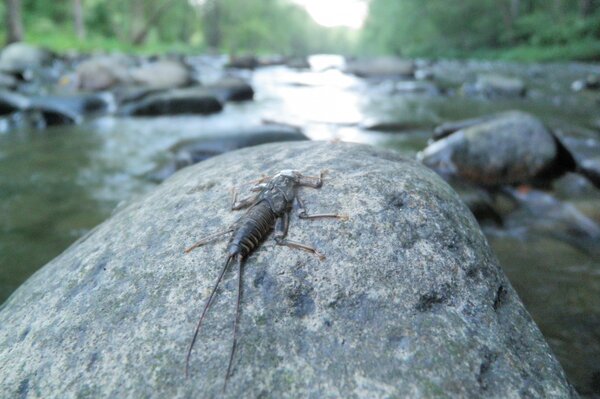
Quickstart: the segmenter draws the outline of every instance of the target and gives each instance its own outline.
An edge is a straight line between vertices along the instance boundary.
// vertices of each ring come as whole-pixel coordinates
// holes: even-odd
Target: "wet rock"
[[[26,70],[38,68],[48,63],[52,60],[52,52],[23,43],[13,43],[4,48],[0,54],[0,71],[16,74],[20,74],[26,71]]]
[[[76,70],[78,85],[79,89],[96,91],[108,89],[116,85],[131,83],[132,79],[127,68],[132,64],[128,57],[116,56],[100,56],[92,58],[83,62],[77,66]]]
[[[420,93],[432,95],[436,95],[440,93],[440,92],[436,85],[432,83],[423,81],[402,81],[395,83],[393,92],[398,93]]]
[[[35,97],[29,98],[17,93],[0,91],[0,115],[11,114],[17,112],[24,112],[36,128],[44,128],[48,126],[79,123],[86,114],[107,111],[110,105],[110,96],[103,94],[79,94],[60,96],[56,95]]]
[[[454,190],[458,193],[460,197],[480,223],[484,223],[491,222],[495,225],[502,226],[504,222],[504,217],[515,209],[515,202],[506,201],[502,201],[503,198],[496,193],[482,188],[464,181],[452,178],[449,182]]]
[[[415,79],[420,80],[432,80],[436,77],[432,70],[428,69],[417,69],[414,74]]]
[[[140,397],[151,396],[175,398],[198,397],[536,397],[555,398],[576,397],[560,366],[504,274],[472,216],[453,191],[432,172],[394,153],[356,144],[307,142],[272,144],[229,153],[181,171],[144,198],[131,203],[32,276],[0,308],[0,364],[4,365],[0,397],[15,397],[31,391],[40,396]],[[245,261],[238,348],[227,390],[221,391],[230,347],[236,282],[233,272],[227,273],[191,358],[190,378],[184,378],[185,355],[199,312],[224,262],[225,241],[211,244],[184,255],[183,249],[204,235],[227,226],[240,215],[229,210],[231,187],[291,167],[312,174],[328,169],[323,188],[300,190],[310,212],[338,211],[350,215],[349,221],[323,220],[304,221],[292,216],[289,238],[318,247],[327,257],[321,262],[305,252],[264,244]]]
[[[288,60],[287,60],[286,64],[289,68],[298,69],[310,69],[311,67],[310,63],[306,57],[296,57]]]
[[[600,157],[596,157],[594,158],[590,158],[584,159],[579,162],[578,167],[579,172],[587,178],[592,184],[598,188],[600,188]]]
[[[398,133],[410,131],[426,129],[431,128],[428,124],[423,122],[409,121],[368,121],[365,123],[361,124],[361,128],[365,130],[381,132],[392,133]]]
[[[561,154],[561,147],[551,132],[537,118],[522,112],[514,111],[498,115],[488,120],[484,118],[480,123],[475,119],[455,125],[465,127],[430,145],[418,155],[423,163],[444,175],[458,176],[474,183],[492,186],[530,181],[538,177],[549,177],[572,169],[574,165],[555,165]],[[554,170],[554,166],[562,167],[566,170]]]
[[[191,114],[209,114],[219,112],[224,108],[214,95],[202,87],[197,87],[193,88],[173,90],[150,95],[145,97],[140,101],[131,103],[124,106],[120,113],[125,115],[136,116],[155,116],[168,115]]]
[[[226,66],[227,68],[248,69],[254,69],[261,65],[258,58],[252,55],[247,55],[245,56],[231,56]]]
[[[144,86],[153,89],[167,89],[181,87],[189,85],[192,81],[192,76],[191,71],[187,66],[180,62],[169,60],[160,60],[133,69],[129,72],[132,80],[135,84]]]
[[[84,94],[58,95],[44,96],[32,98],[32,107],[55,107],[68,110],[73,114],[81,116],[90,113],[104,112],[109,109],[111,101],[110,95],[105,93],[101,94]]]
[[[564,130],[557,127],[554,131],[557,141],[570,158],[570,162],[574,165],[572,169],[576,172],[587,178],[596,188],[600,189],[600,157],[598,157],[600,149],[600,142],[597,138],[596,133],[584,130],[580,130],[576,128]],[[565,159],[561,162],[565,163]]]
[[[435,140],[441,139],[459,130],[467,128],[487,122],[494,119],[500,118],[506,115],[511,115],[506,113],[500,113],[496,114],[485,115],[481,117],[467,119],[463,120],[446,122],[438,126],[434,130],[434,134],[432,138]]]
[[[525,84],[521,79],[517,78],[494,74],[487,74],[478,76],[476,83],[472,85],[470,84],[463,85],[463,90],[466,94],[481,95],[489,98],[500,97],[523,97],[526,93],[526,88]]]
[[[214,95],[220,102],[235,102],[252,100],[254,96],[254,90],[247,82],[238,78],[228,77],[220,80],[210,85],[205,86],[205,90]]]
[[[524,228],[534,231],[540,235],[547,236],[565,242],[586,253],[596,256],[600,255],[600,249],[598,245],[600,238],[600,225],[579,210],[571,203],[559,200],[552,195],[544,192],[532,189],[526,190],[517,190],[507,189],[518,203],[518,208],[507,219],[507,228]]]
[[[7,91],[0,91],[0,115],[5,115],[24,110],[30,105],[30,100],[26,97],[22,95],[15,92]]]
[[[77,113],[63,105],[49,102],[39,102],[35,101],[27,110],[27,113],[35,119],[36,128],[45,128],[51,126],[78,124],[82,121],[82,115]]]
[[[287,60],[287,57],[280,55],[268,55],[266,56],[262,56],[257,59],[257,62],[259,67],[264,67],[282,65],[286,64]]]
[[[348,61],[345,70],[348,73],[354,74],[360,77],[371,78],[394,77],[412,77],[415,71],[415,66],[412,61],[391,57],[383,57],[381,58]]]
[[[132,86],[121,86],[113,89],[111,92],[113,95],[116,103],[122,105],[130,103],[138,102],[149,96],[153,94],[156,94],[167,91],[162,89],[155,89],[146,87]]]
[[[589,75],[584,79],[574,81],[571,85],[571,89],[576,92],[587,90],[596,90],[600,89],[600,78],[596,75]]]
[[[0,72],[0,89],[13,89],[17,87],[18,83],[18,81],[13,75],[7,74]]]
[[[152,181],[160,182],[164,180],[180,169],[224,153],[238,149],[268,143],[294,141],[303,141],[309,139],[298,129],[286,126],[270,125],[264,125],[255,127],[237,129],[233,131],[225,131],[209,134],[199,139],[185,141],[176,145],[170,150],[174,155],[174,159],[166,165],[151,173],[149,177]]]

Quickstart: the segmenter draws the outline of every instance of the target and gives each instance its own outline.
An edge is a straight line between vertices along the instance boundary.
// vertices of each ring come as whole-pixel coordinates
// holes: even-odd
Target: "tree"
[[[84,40],[86,35],[84,20],[83,11],[83,0],[73,0],[73,7],[74,23],[76,35],[79,40]]]
[[[579,3],[579,9],[581,17],[588,17],[594,12],[595,8],[594,0],[580,0]]]
[[[23,28],[21,14],[21,4],[20,0],[6,0],[6,17],[7,39],[7,43],[11,43],[21,41],[23,40]]]

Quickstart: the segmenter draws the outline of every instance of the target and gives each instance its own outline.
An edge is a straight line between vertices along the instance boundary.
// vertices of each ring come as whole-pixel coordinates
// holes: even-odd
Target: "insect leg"
[[[231,232],[233,231],[233,228],[229,227],[229,228],[207,236],[203,238],[197,242],[193,245],[186,249],[185,248],[185,253],[188,253],[197,248],[210,242],[215,240],[221,236]]]
[[[335,213],[312,214],[312,215],[307,214],[304,203],[297,194],[295,198],[298,204],[299,214],[299,218],[304,219],[328,218],[335,218],[344,220],[348,220],[348,215],[333,214]]]
[[[238,271],[238,290],[237,295],[235,316],[234,320],[233,329],[233,339],[231,351],[223,388],[223,392],[225,391],[227,384],[229,378],[231,374],[231,369],[232,363],[234,356],[237,343],[238,325],[240,313],[240,308],[243,285],[242,282],[242,257],[238,255],[237,259]]]
[[[315,188],[319,188],[322,186],[323,180],[324,171],[321,171],[319,176],[318,177],[314,176],[303,176],[303,175],[299,177],[298,185],[303,186],[305,186]]]
[[[325,257],[324,255],[314,248],[304,244],[294,241],[286,239],[287,232],[289,224],[289,213],[285,212],[277,221],[275,227],[274,234],[274,238],[277,245],[288,246],[288,247],[303,250],[311,253],[317,256],[322,261]]]
[[[203,321],[205,316],[211,305],[214,298],[214,295],[217,289],[219,284],[223,277],[230,263],[234,256],[229,256],[223,268],[220,273],[216,282],[210,294],[196,327],[192,340],[188,349],[186,360],[186,365],[185,370],[186,378],[189,377],[189,362],[192,350],[196,340]]]
[[[238,210],[246,208],[250,206],[255,203],[258,197],[258,194],[251,194],[250,196],[243,198],[240,200],[238,200],[238,194],[237,190],[233,187],[233,196],[232,201],[231,210]]]

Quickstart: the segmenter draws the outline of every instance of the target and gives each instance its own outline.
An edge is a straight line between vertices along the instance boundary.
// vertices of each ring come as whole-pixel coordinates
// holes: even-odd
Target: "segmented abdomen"
[[[228,254],[231,255],[239,254],[245,257],[267,236],[273,227],[277,218],[270,206],[266,201],[261,201],[248,210],[246,214],[239,219],[237,227],[230,241],[228,248]]]

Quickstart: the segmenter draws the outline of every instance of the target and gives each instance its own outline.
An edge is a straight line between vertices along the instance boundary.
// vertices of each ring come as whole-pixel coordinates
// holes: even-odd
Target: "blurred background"
[[[384,147],[418,159],[447,179],[473,211],[509,278],[582,397],[600,397],[600,67],[600,0],[58,0],[4,0],[0,5],[4,25],[0,37],[0,137],[0,304],[27,278],[127,202],[147,192],[178,169],[233,149],[276,141],[301,140],[344,140]]]

